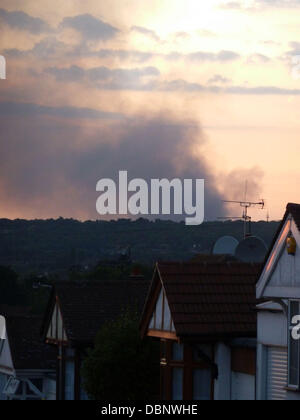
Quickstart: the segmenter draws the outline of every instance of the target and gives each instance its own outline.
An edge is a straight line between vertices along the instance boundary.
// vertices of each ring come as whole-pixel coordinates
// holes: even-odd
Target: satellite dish
[[[262,239],[254,236],[250,236],[252,237],[248,237],[241,241],[236,250],[235,256],[238,260],[249,263],[258,263],[262,262],[265,258],[267,251],[267,247]]]
[[[235,255],[235,253],[236,249],[239,244],[239,242],[234,237],[230,236],[226,236],[219,238],[214,245],[212,253],[215,255]]]

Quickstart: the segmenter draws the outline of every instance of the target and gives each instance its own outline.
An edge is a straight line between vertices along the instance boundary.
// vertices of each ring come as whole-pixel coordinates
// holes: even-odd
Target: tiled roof
[[[244,336],[256,336],[255,285],[261,265],[231,262],[228,263],[201,264],[189,263],[158,263],[157,269],[165,290],[176,332],[179,337],[195,336],[209,337],[213,339],[218,336],[229,336],[233,337]]]
[[[14,366],[15,370],[22,369],[55,369],[56,363],[56,353],[55,349],[45,344],[40,336],[41,318],[33,316],[13,316],[5,314],[7,334]]]
[[[0,304],[0,315],[7,316],[19,316],[30,315],[30,312],[31,308],[27,306],[19,306],[3,304]]]
[[[190,261],[190,262],[195,263],[224,263],[236,261],[238,260],[233,256],[232,255],[220,254],[214,255],[216,254],[196,254]]]
[[[62,314],[64,326],[69,341],[80,343],[93,343],[96,335],[102,325],[107,321],[114,320],[129,307],[136,309],[141,313],[149,286],[149,282],[142,279],[129,279],[122,281],[105,281],[78,283],[57,283],[54,288],[53,292],[52,299],[57,295]],[[48,320],[50,319],[48,312]]]

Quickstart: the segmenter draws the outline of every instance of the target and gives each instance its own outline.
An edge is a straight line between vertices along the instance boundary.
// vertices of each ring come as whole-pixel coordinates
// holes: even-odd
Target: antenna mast
[[[244,201],[242,201],[224,200],[225,203],[238,204],[243,208],[243,212],[242,217],[228,217],[225,219],[240,219],[244,220],[244,238],[246,238],[250,236],[252,236],[251,227],[251,218],[248,214],[248,209],[252,207],[259,206],[260,206],[263,210],[265,206],[265,202],[264,199],[259,200],[261,201],[255,202],[247,201],[248,182],[246,180],[245,192],[245,196]]]

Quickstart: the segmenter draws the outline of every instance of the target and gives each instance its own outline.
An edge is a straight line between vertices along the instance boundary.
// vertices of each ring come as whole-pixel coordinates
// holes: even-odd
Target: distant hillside
[[[81,222],[71,219],[62,219],[55,220],[37,220],[29,221],[0,219],[0,265],[10,265],[20,272],[39,271],[53,271],[68,268],[75,265],[88,266],[95,265],[99,260],[115,258],[125,248],[130,247],[132,260],[146,264],[151,264],[157,260],[186,260],[198,252],[208,253],[216,240],[222,235],[232,235],[239,240],[243,238],[243,221],[209,222],[193,227],[187,226],[183,223],[159,220],[152,222],[142,219],[135,221],[123,220],[106,222],[102,221],[93,221]],[[269,245],[278,226],[278,222],[257,222],[252,225],[253,234],[262,238]]]

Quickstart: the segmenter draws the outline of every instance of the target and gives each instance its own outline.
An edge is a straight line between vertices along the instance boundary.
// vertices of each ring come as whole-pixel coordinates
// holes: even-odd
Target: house
[[[77,283],[65,282],[57,283],[53,288],[42,329],[45,342],[56,348],[57,356],[57,400],[84,400],[88,398],[83,389],[80,375],[81,365],[86,355],[87,349],[93,347],[96,334],[104,323],[116,319],[128,308],[137,309],[141,313],[150,283],[142,278],[133,276],[127,280],[119,281],[105,281]]]
[[[202,262],[198,263],[157,263],[141,321],[141,337],[149,336],[161,341],[161,400],[234,400],[255,399],[256,341],[255,284],[261,265],[235,262]]]
[[[300,394],[300,343],[298,338],[297,327],[300,311],[300,204],[288,204],[287,209],[266,259],[257,284],[256,293],[258,299],[262,299],[265,301],[257,306],[258,316],[258,340],[257,363],[257,399],[262,400],[300,400]]]
[[[40,334],[41,321],[40,317],[24,315],[26,316],[5,314],[6,328],[6,332],[5,339],[0,340],[0,400],[51,400],[55,399],[56,393],[56,386],[55,369],[56,367],[55,354],[42,340]]]

